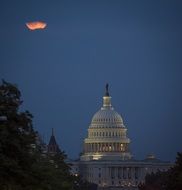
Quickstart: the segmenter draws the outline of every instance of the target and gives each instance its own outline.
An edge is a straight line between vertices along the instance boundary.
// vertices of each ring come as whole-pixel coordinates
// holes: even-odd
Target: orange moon
[[[30,22],[26,23],[26,26],[31,30],[44,29],[47,25],[45,22],[37,21],[33,22]]]

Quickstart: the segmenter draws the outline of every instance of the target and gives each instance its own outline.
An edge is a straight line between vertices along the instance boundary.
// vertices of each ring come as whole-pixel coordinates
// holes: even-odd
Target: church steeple
[[[52,128],[52,136],[54,136],[54,128]]]
[[[50,140],[48,146],[47,145],[48,154],[52,154],[53,155],[60,152],[60,150],[55,138],[54,134],[54,130],[52,127],[52,134],[50,138]]]

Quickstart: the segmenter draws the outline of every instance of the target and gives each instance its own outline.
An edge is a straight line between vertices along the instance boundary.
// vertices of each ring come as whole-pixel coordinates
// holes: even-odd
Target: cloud
[[[45,22],[37,21],[33,22],[30,22],[26,23],[26,26],[31,30],[33,30],[44,29],[47,25]]]

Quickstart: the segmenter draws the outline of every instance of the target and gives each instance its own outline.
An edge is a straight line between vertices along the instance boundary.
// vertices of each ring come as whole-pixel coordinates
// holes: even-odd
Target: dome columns
[[[120,143],[116,142],[118,143],[85,143],[84,149],[84,153],[88,153],[93,152],[97,153],[98,152],[119,152],[117,153],[122,152],[126,152],[130,151],[128,149],[128,144],[124,143]]]

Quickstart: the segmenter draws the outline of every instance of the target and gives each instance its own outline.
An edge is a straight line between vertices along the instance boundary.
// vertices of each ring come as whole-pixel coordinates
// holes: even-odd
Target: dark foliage
[[[64,161],[66,157],[65,153],[61,151],[55,155],[50,155],[43,153],[39,143],[37,141],[38,133],[33,129],[32,124],[32,120],[33,116],[27,111],[23,112],[19,111],[20,106],[22,103],[21,94],[17,87],[3,80],[0,86],[0,189],[3,190],[78,190],[89,190],[94,189],[95,185],[94,185],[82,180],[78,177],[70,175],[70,168],[68,164]]]
[[[32,126],[32,115],[27,111],[23,112],[19,111],[20,106],[22,103],[21,96],[20,92],[16,86],[6,82],[2,80],[2,85],[0,85],[0,190],[57,190],[64,189],[62,190],[72,189],[73,183],[73,177],[69,173],[69,167],[64,161],[65,155],[61,152],[53,157],[50,157],[42,154],[40,148],[37,144],[36,140],[37,132],[35,132]]]
[[[86,181],[79,177],[75,178],[75,179],[73,187],[74,190],[97,190],[97,185],[93,183],[90,183]]]
[[[140,190],[182,190],[182,153],[177,153],[177,156],[175,164],[172,168],[165,172],[158,171],[157,173],[153,173],[146,175],[145,180],[145,184],[140,184],[139,187]]]

